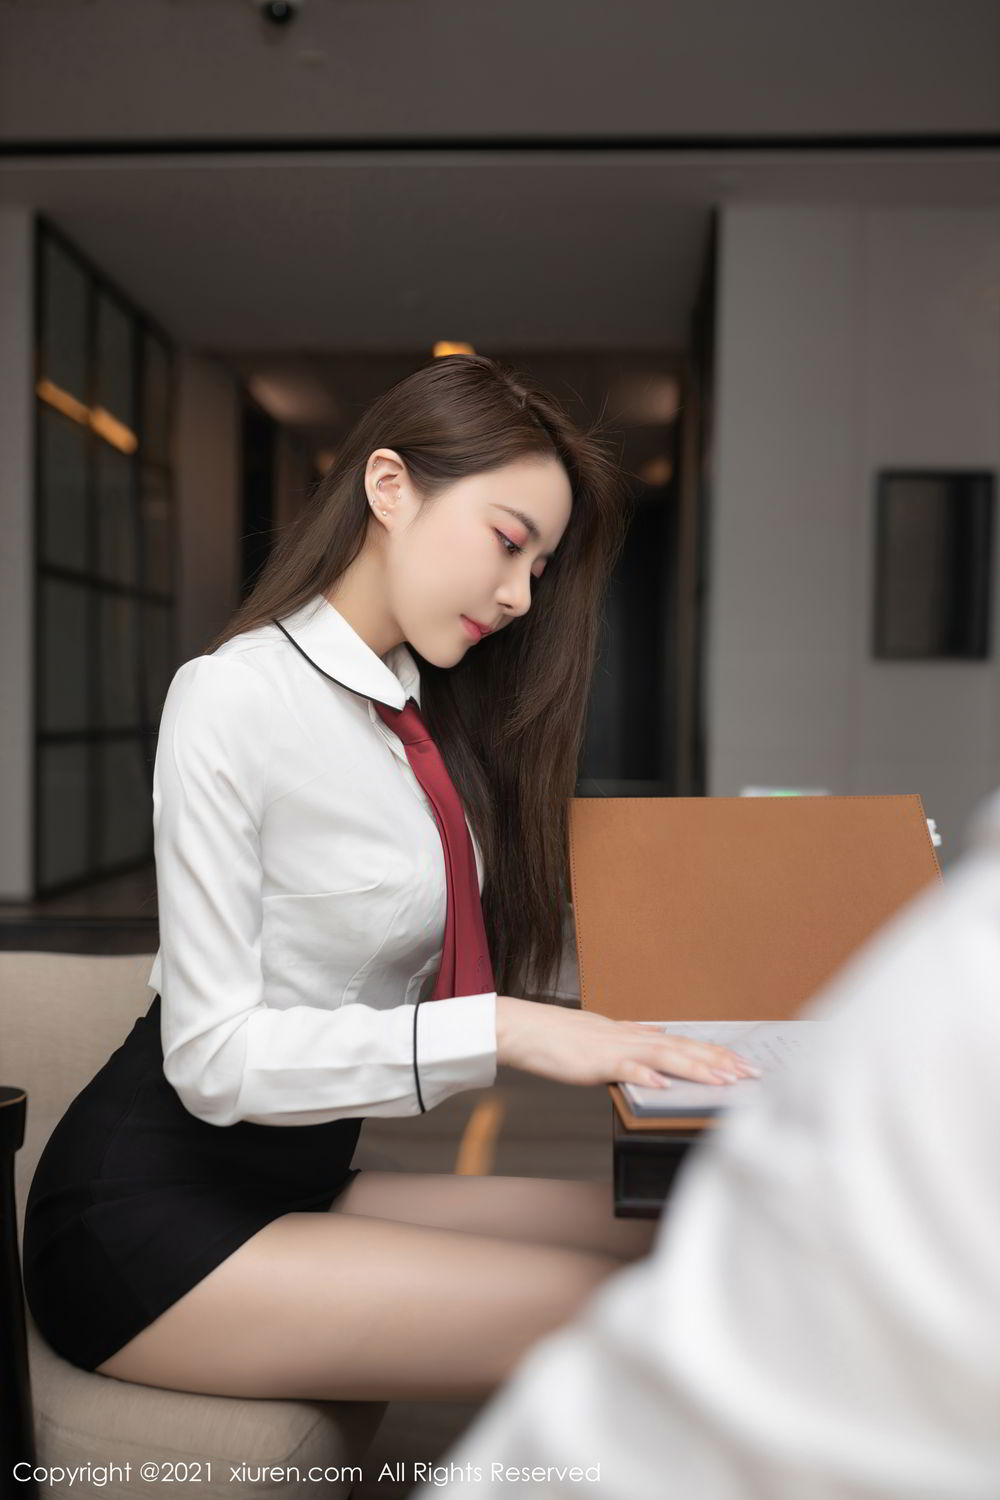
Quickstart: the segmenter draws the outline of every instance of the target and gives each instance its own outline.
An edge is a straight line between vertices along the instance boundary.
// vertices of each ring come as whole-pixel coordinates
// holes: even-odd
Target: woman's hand
[[[665,1072],[699,1082],[719,1084],[759,1075],[759,1070],[723,1046],[670,1035],[637,1022],[617,1021],[603,1015],[498,994],[496,1004],[497,1061],[560,1082],[583,1085],[617,1082],[656,1087],[670,1087]]]

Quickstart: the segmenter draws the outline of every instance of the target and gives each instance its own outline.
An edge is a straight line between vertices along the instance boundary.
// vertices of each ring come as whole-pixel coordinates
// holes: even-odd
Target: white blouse
[[[441,960],[446,910],[445,858],[432,806],[409,765],[402,742],[377,715],[371,697],[401,709],[410,695],[420,704],[420,671],[404,643],[379,658],[321,593],[281,622],[257,627],[182,665],[171,680],[161,718],[154,773],[153,820],[161,942],[147,984],[160,995],[164,1073],[190,1113],[212,1124],[310,1125],[346,1117],[418,1114],[415,1062],[426,1109],[457,1092],[492,1084],[496,1074],[495,991],[412,1006],[430,995]],[[483,885],[482,854],[473,835],[480,891]]]

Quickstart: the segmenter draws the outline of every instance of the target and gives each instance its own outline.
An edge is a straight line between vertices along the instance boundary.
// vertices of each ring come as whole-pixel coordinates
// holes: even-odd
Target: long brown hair
[[[571,515],[560,543],[534,586],[530,609],[450,668],[437,667],[409,646],[421,674],[421,710],[476,832],[484,858],[483,911],[496,988],[499,992],[544,994],[555,981],[561,952],[563,904],[568,891],[568,799],[574,795],[607,585],[627,532],[630,504],[622,472],[597,426],[581,431],[552,396],[528,384],[516,371],[485,356],[458,354],[436,359],[398,382],[364,410],[297,518],[280,535],[251,592],[222,632],[205,649],[209,653],[233,636],[290,614],[320,592],[326,593],[363,548],[371,516],[363,481],[367,461],[374,448],[391,447],[403,459],[421,499],[429,502],[457,480],[533,455],[557,456],[571,483]]]

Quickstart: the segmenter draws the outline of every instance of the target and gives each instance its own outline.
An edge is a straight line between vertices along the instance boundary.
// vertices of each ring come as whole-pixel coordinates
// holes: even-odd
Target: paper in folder
[[[817,1045],[825,1023],[819,1020],[738,1021],[646,1022],[653,1029],[725,1046],[762,1071],[760,1079],[740,1079],[737,1083],[716,1085],[691,1081],[670,1074],[670,1088],[622,1084],[621,1089],[633,1113],[638,1116],[708,1116],[745,1105],[757,1097],[767,1080],[804,1057]]]

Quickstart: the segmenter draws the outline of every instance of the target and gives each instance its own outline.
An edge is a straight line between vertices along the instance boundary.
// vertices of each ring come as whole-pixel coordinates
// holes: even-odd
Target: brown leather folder
[[[940,872],[919,795],[707,798],[571,798],[569,813],[569,852],[582,1006],[622,1020],[784,1019],[794,1015],[866,940]],[[611,1088],[616,1110],[631,1129],[664,1129],[664,1121],[633,1115],[616,1085]],[[705,1122],[669,1119],[671,1130]]]

